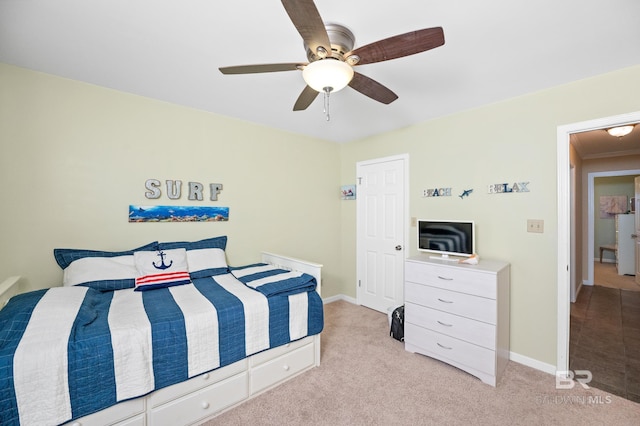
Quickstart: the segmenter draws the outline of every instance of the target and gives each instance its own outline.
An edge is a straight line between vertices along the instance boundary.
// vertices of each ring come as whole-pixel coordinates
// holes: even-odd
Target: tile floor
[[[589,385],[640,403],[640,292],[594,285],[595,286],[583,286],[575,303],[571,305],[569,364],[570,370],[591,370],[593,378]]]

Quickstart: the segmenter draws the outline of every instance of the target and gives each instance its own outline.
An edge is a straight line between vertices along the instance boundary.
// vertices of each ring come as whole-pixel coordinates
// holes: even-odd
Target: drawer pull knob
[[[80,426],[83,425],[79,422],[75,422],[70,426]]]
[[[204,409],[208,409],[210,405],[208,402],[204,401],[201,403],[201,407]]]
[[[444,323],[438,320],[437,323],[438,323],[443,326],[450,327],[452,327],[452,324],[450,324]]]
[[[203,376],[204,381],[205,380],[208,380],[210,376],[210,374],[209,373],[205,373]]]
[[[438,274],[438,278],[442,280],[451,281],[454,279],[452,278],[451,278],[440,276]]]
[[[445,303],[453,303],[453,301],[444,300],[440,298],[438,298],[439,301]]]
[[[453,349],[451,348],[453,347],[448,347],[443,345],[439,343],[437,343],[437,345],[444,349],[449,350]]]
[[[289,371],[290,367],[289,365],[284,365],[283,368],[285,371]]]

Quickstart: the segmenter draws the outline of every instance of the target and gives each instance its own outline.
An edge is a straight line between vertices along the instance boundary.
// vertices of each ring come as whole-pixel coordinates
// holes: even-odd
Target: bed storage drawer
[[[155,426],[171,426],[188,424],[210,416],[249,397],[246,372],[226,379],[184,397],[152,409],[148,412],[148,424]]]
[[[251,391],[251,395],[259,392],[281,381],[315,365],[314,345],[309,343],[272,360],[256,366],[252,368],[250,381]]]
[[[113,426],[146,426],[145,419],[145,414],[140,414],[136,416],[128,419]]]
[[[309,336],[304,338],[297,341],[291,342],[281,346],[256,354],[251,357],[252,365],[255,366],[264,363],[308,344],[313,343],[314,336]]]
[[[156,407],[167,402],[188,394],[232,376],[247,370],[247,360],[245,359],[213,371],[192,378],[186,381],[156,391],[149,395],[148,399],[150,407]]]
[[[141,417],[145,409],[145,400],[139,398],[122,402],[93,414],[80,418],[65,424],[69,426],[105,425],[109,424],[128,425],[144,424],[144,418],[141,424],[137,421],[140,417],[130,418],[137,414],[141,414]]]

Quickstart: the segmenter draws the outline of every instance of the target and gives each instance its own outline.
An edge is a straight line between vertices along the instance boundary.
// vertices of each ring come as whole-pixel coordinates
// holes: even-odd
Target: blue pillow
[[[222,236],[218,237],[215,237],[193,242],[165,242],[159,243],[159,250],[167,250],[171,249],[184,248],[187,250],[201,249],[218,248],[225,250],[227,243],[227,236]]]
[[[66,269],[73,261],[87,257],[113,257],[131,255],[136,251],[147,251],[158,250],[158,242],[157,241],[145,245],[135,249],[119,252],[115,252],[80,249],[64,249],[58,248],[54,249],[54,256],[57,263],[62,269]]]

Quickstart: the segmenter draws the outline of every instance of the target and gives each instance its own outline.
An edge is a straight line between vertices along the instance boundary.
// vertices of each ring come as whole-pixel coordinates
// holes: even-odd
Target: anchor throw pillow
[[[178,249],[134,252],[134,256],[136,267],[140,276],[136,277],[135,282],[135,291],[145,291],[154,289],[187,284],[191,283],[188,268],[186,250],[183,248]]]

